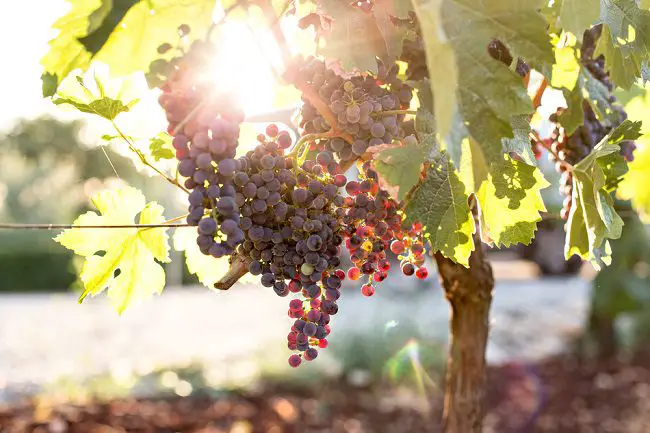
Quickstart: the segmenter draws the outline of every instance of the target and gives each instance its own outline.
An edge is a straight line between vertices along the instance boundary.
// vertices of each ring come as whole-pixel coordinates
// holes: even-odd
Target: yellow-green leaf
[[[157,47],[164,42],[175,43],[179,37],[177,28],[181,24],[190,24],[192,32],[191,36],[197,38],[204,37],[206,30],[212,22],[212,13],[215,4],[214,0],[149,0],[129,1],[127,13],[117,10],[118,6],[113,4],[111,9],[106,8],[106,4],[99,0],[69,0],[72,9],[53,25],[59,34],[50,42],[50,49],[41,62],[44,68],[44,79],[50,80],[45,88],[51,95],[53,76],[58,84],[71,72],[78,68],[86,70],[94,59],[106,63],[111,67],[111,74],[126,75],[136,71],[145,71],[151,61],[157,57]],[[102,14],[95,13],[101,8]],[[111,19],[120,21],[111,23]]]
[[[165,228],[132,228],[74,228],[65,230],[54,239],[59,243],[86,258],[80,276],[84,286],[84,291],[80,298],[81,302],[87,295],[96,295],[107,289],[109,298],[118,312],[122,313],[128,306],[163,290],[165,281],[164,270],[156,261],[169,262],[168,238]],[[164,221],[163,208],[154,201],[145,205],[145,198],[139,190],[131,187],[123,187],[116,190],[105,190],[94,195],[92,201],[100,213],[88,212],[77,219],[73,225],[95,225],[106,226],[134,224],[134,217],[140,212],[139,224],[159,224]]]
[[[556,61],[552,68],[552,76],[551,85],[556,88],[560,88],[563,87],[569,90],[573,90],[576,84],[581,69],[577,59],[575,49],[569,46],[563,47],[555,47],[555,57]]]
[[[174,149],[172,145],[172,137],[167,133],[160,133],[149,140],[149,147],[151,154],[157,162],[162,159],[171,159],[175,158],[175,154]]]
[[[481,226],[483,238],[494,243],[498,247],[503,246],[507,247],[518,243],[529,244],[534,236],[537,222],[541,221],[540,213],[546,210],[540,191],[550,185],[545,179],[542,173],[538,168],[505,156],[503,163],[491,166],[487,179],[482,182],[476,194],[481,210]]]

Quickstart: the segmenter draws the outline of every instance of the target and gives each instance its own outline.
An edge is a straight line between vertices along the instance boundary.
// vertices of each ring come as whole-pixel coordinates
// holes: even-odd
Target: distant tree
[[[117,179],[116,172],[123,179],[133,183],[142,183],[142,175],[138,177],[131,161],[113,151],[108,146],[103,150],[99,147],[91,148],[79,138],[83,125],[82,121],[65,122],[49,117],[40,117],[32,120],[23,120],[8,132],[0,137],[0,146],[3,150],[0,154],[0,221],[29,223],[44,222],[70,222],[83,209],[87,207],[87,188],[93,189],[92,182],[97,184],[110,179]]]

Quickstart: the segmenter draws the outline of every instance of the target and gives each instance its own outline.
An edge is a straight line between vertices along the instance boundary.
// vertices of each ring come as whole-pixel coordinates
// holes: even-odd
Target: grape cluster
[[[352,137],[351,144],[341,137],[320,139],[320,147],[332,152],[342,161],[353,160],[364,154],[369,147],[392,142],[393,138],[403,135],[400,126],[404,119],[404,114],[394,112],[409,108],[413,93],[413,89],[397,77],[398,69],[396,65],[386,66],[380,63],[377,78],[370,75],[358,75],[347,78],[338,75],[318,59],[310,58],[294,71],[294,78],[326,104],[336,118],[335,125],[331,125],[325,117],[321,114],[308,97],[303,96],[303,105],[301,111],[301,126],[306,134],[323,134],[332,131],[344,132]]]
[[[185,56],[176,62],[168,72],[166,81],[161,87],[162,92],[158,101],[164,109],[169,123],[169,130],[176,153],[179,174],[185,178],[184,185],[190,192],[188,196],[189,205],[187,223],[198,227],[197,243],[203,253],[218,257],[232,254],[236,246],[244,240],[244,233],[240,226],[240,212],[235,193],[234,176],[237,171],[242,169],[243,162],[235,159],[240,124],[244,117],[242,111],[236,107],[225,97],[209,97],[209,82],[200,79],[196,72],[207,64],[211,50],[208,44],[196,41],[189,49]]]
[[[341,130],[355,138],[351,145],[333,135],[314,143],[319,151],[313,160],[297,163],[296,155],[285,153],[294,143],[289,133],[272,124],[258,137],[255,149],[238,158],[239,126],[244,118],[242,111],[226,96],[212,94],[210,81],[200,73],[209,66],[213,49],[207,42],[194,42],[181,56],[166,62],[166,69],[157,78],[161,79],[159,101],[166,114],[178,163],[178,171],[188,192],[188,224],[197,227],[197,244],[202,253],[216,258],[237,256],[246,260],[250,274],[259,276],[262,285],[271,288],[280,296],[296,295],[289,303],[288,316],[294,320],[287,338],[289,349],[295,352],[289,357],[289,364],[295,367],[318,356],[318,350],[327,347],[331,316],[337,313],[342,283],[348,274],[355,281],[363,274],[368,276],[368,283],[361,288],[365,296],[374,294],[374,284],[385,279],[390,266],[387,256],[389,250],[400,256],[404,274],[427,277],[421,228],[415,225],[404,231],[400,204],[379,188],[377,176],[368,163],[364,164],[360,179],[350,182],[342,172],[341,162],[356,159],[370,146],[390,141],[404,133],[398,127],[404,115],[382,112],[407,107],[413,92],[396,77],[396,67],[380,69],[380,79],[366,75],[343,79],[313,58],[299,73],[339,119],[333,128],[307,99],[303,108],[303,126],[307,134]],[[344,242],[350,251],[354,265],[347,273],[341,268],[340,251]],[[166,52],[170,47],[164,46],[158,51]],[[349,195],[343,196],[343,187]]]
[[[404,229],[400,212],[401,204],[392,199],[386,191],[379,188],[377,173],[371,167],[370,162],[364,162],[359,180],[347,182],[346,189],[349,196],[345,198],[344,206],[346,211],[343,220],[346,246],[350,253],[354,266],[348,270],[347,275],[352,280],[357,280],[367,274],[368,279],[361,289],[363,295],[371,296],[375,293],[374,284],[385,280],[391,265],[386,255],[389,250],[402,259],[401,270],[407,276],[415,274],[418,279],[425,279],[429,274],[424,266],[424,254],[425,250],[421,231],[422,227],[418,224],[412,225],[408,230]]]
[[[600,141],[614,128],[626,119],[627,115],[614,96],[610,93],[609,100],[616,115],[614,119],[610,118],[608,122],[599,120],[588,101],[584,99],[583,104],[584,119],[582,124],[571,135],[567,135],[564,129],[557,121],[564,109],[559,109],[549,120],[556,122],[556,126],[550,137],[553,153],[549,156],[556,164],[556,170],[561,174],[560,191],[564,196],[563,205],[561,212],[562,219],[568,219],[572,205],[572,195],[573,183],[572,174],[566,163],[576,164],[588,155],[594,147]],[[614,87],[605,69],[605,60],[603,56],[594,57],[596,42],[602,30],[602,26],[595,26],[584,32],[581,53],[581,64],[612,93]],[[633,160],[633,152],[636,147],[633,141],[626,141],[621,143],[621,154],[629,161]]]

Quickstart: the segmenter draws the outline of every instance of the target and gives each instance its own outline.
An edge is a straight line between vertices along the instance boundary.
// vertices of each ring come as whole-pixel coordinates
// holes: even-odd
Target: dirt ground
[[[229,392],[217,397],[198,396],[185,398],[133,399],[96,402],[83,405],[62,404],[50,407],[30,401],[10,407],[0,408],[0,433],[102,433],[125,432],[158,433],[186,432],[209,433],[366,433],[440,432],[441,399],[439,392],[430,400],[430,406],[422,405],[423,399],[410,399],[384,384],[361,387],[351,386],[348,381],[340,380],[299,390],[286,389],[280,385],[267,385],[254,392]],[[489,373],[488,408],[485,433],[650,433],[650,355],[627,362],[592,363],[584,364],[563,355],[532,365],[512,364],[491,368]]]

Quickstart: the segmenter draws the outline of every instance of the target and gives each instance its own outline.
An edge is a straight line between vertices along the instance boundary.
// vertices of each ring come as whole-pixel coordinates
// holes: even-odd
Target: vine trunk
[[[477,247],[470,257],[468,269],[439,254],[435,256],[438,266],[440,279],[451,308],[450,331],[450,342],[446,375],[446,383],[443,420],[445,433],[481,433],[485,412],[486,376],[486,363],[485,356],[489,327],[489,313],[494,282],[491,266],[487,260],[479,239],[475,239]]]

